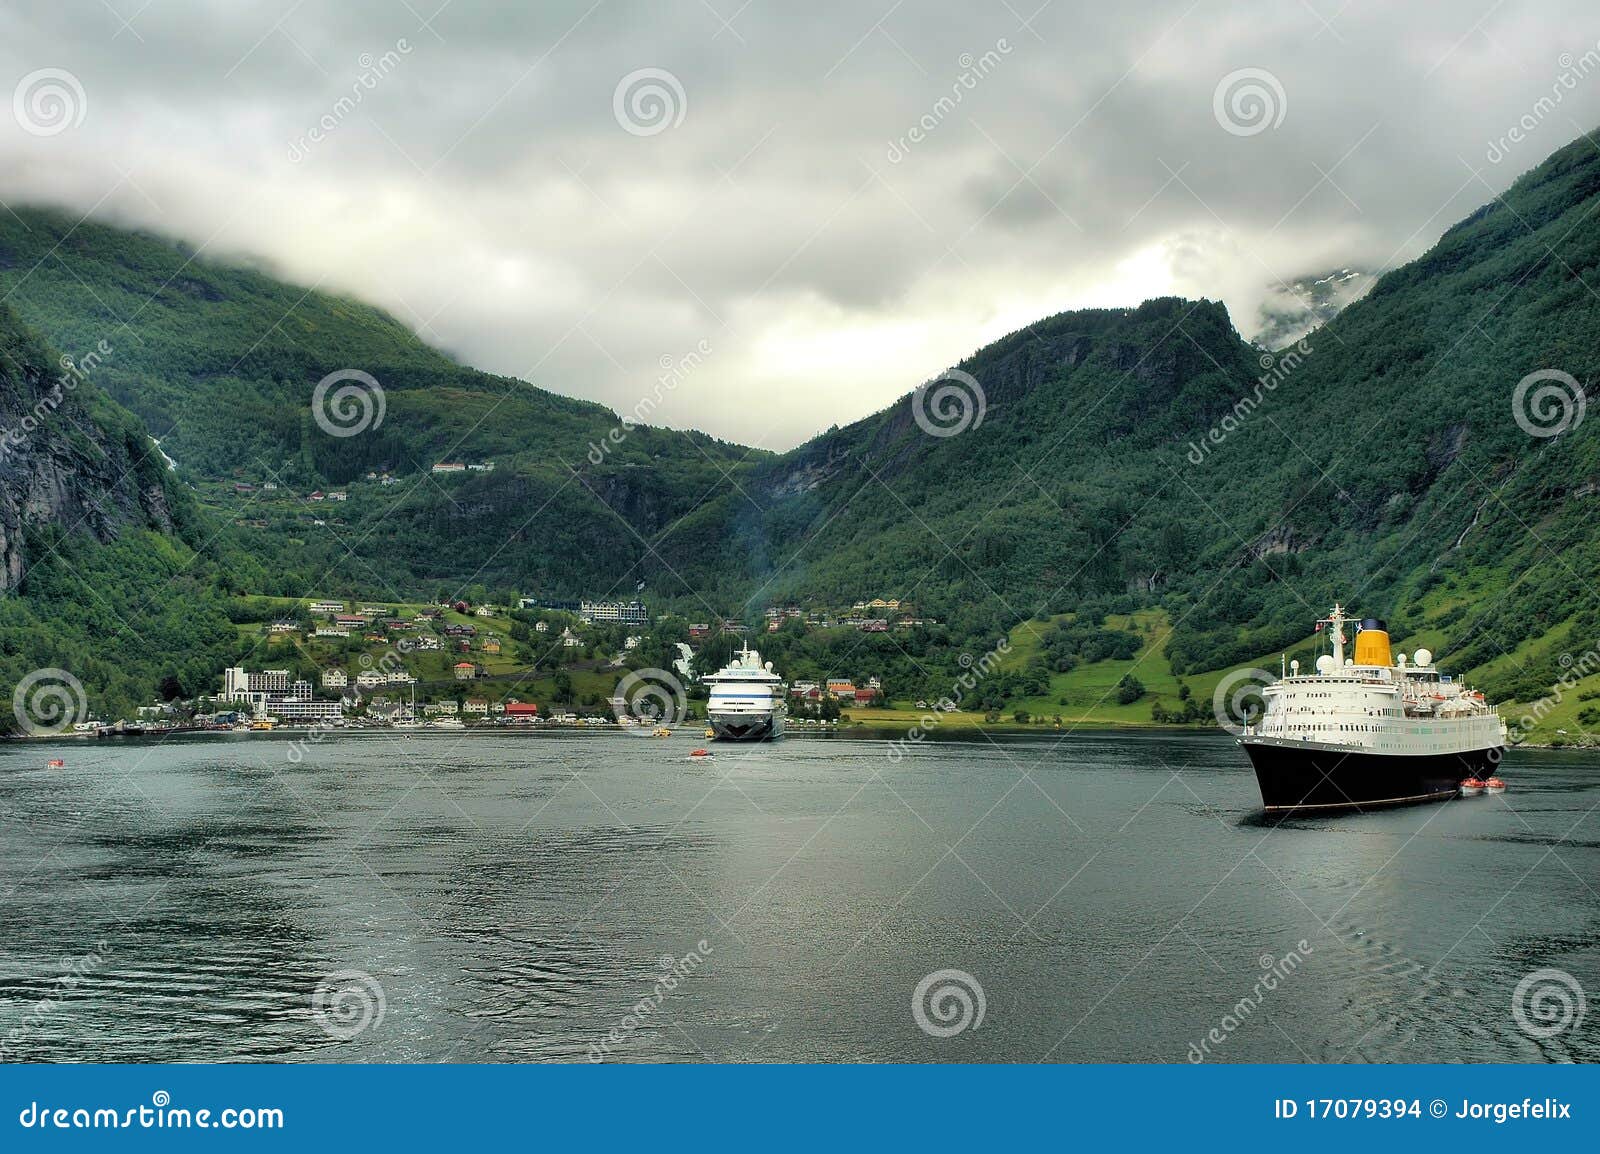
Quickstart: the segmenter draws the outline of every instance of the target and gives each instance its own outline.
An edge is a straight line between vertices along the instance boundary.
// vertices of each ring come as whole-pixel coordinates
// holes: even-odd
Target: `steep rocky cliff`
[[[22,584],[26,563],[26,541],[30,530],[48,526],[67,534],[82,533],[107,543],[129,526],[146,527],[169,533],[174,526],[160,459],[137,421],[100,398],[91,380],[97,366],[116,351],[107,340],[78,359],[51,356],[37,337],[25,330],[10,309],[0,304],[0,592],[10,592]]]

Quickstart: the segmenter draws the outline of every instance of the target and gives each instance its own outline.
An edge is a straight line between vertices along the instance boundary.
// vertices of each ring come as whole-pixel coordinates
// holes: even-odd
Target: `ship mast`
[[[1323,622],[1329,626],[1334,667],[1335,671],[1344,667],[1344,648],[1346,637],[1343,628],[1344,623],[1348,620],[1341,605],[1336,602],[1329,616]]]

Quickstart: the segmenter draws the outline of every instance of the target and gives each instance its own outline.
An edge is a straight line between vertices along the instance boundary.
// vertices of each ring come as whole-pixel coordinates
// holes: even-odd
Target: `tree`
[[[1120,704],[1126,705],[1138,701],[1145,693],[1145,687],[1131,673],[1125,675],[1117,684],[1116,700]]]
[[[572,679],[569,673],[563,670],[558,670],[553,676],[553,694],[557,702],[563,704],[570,704],[573,700],[573,688]]]

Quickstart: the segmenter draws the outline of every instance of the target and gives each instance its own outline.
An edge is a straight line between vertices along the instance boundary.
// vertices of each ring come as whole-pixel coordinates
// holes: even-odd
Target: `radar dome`
[[[1418,649],[1415,653],[1414,658],[1415,664],[1419,666],[1427,666],[1432,664],[1433,654],[1428,649]]]
[[[1333,659],[1331,655],[1327,654],[1323,654],[1318,657],[1316,661],[1316,667],[1319,673],[1327,673],[1333,666]]]

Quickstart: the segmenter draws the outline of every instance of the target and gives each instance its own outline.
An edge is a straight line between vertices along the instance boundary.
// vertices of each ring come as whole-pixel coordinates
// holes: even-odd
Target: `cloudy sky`
[[[349,291],[389,308],[429,340],[475,365],[626,410],[652,390],[662,362],[710,348],[655,419],[777,449],[875,410],[995,337],[1060,310],[1175,293],[1224,299],[1244,336],[1254,335],[1261,303],[1296,278],[1347,265],[1380,270],[1420,254],[1450,225],[1563,143],[1600,126],[1600,11],[1591,3],[1465,0],[1397,6],[1376,0],[1189,1],[1121,5],[1073,0],[808,0],[493,2],[486,0],[9,0],[0,11],[0,93],[14,98],[0,119],[0,200],[48,202],[177,235],[219,257],[251,256],[299,282]]]

